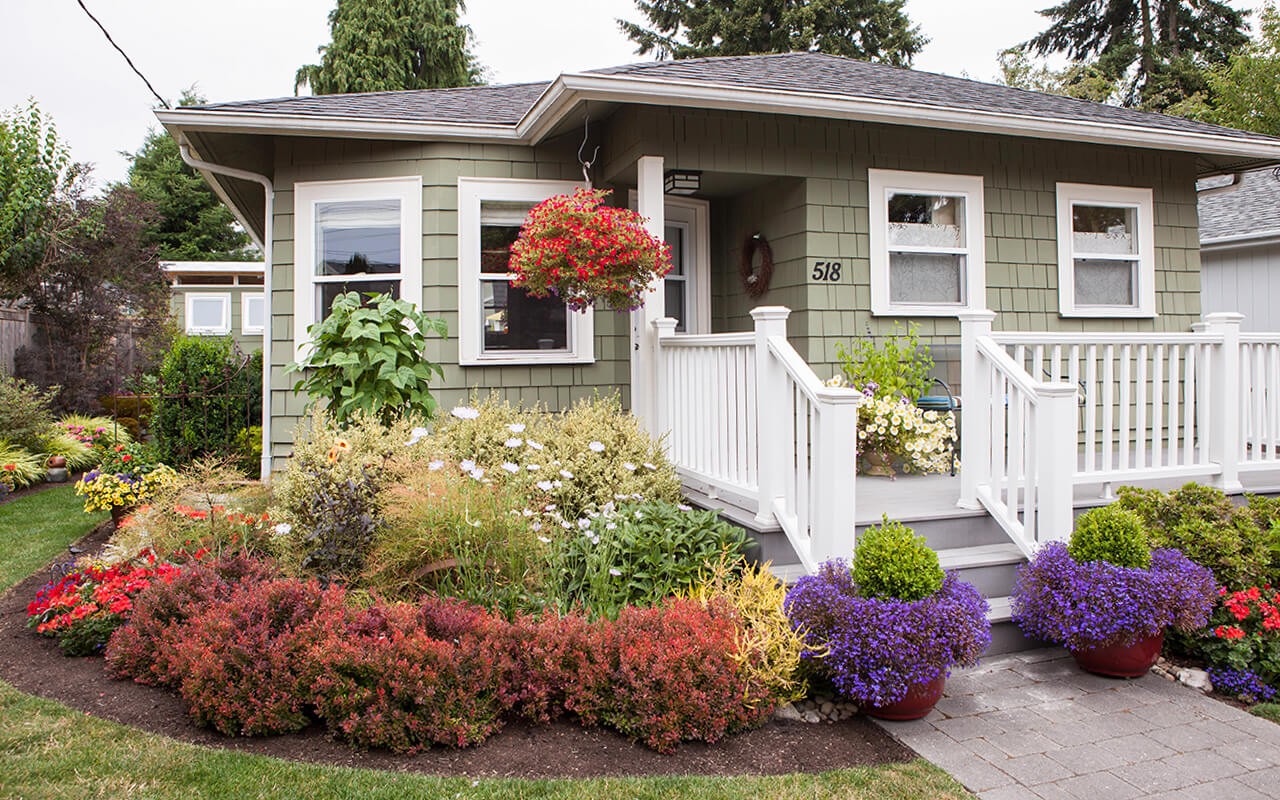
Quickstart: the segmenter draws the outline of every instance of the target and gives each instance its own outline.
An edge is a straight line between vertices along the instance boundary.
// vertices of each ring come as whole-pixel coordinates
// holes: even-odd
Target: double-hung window
[[[227,293],[187,292],[185,298],[185,326],[187,334],[198,335],[225,335],[231,332],[231,294]]]
[[[300,358],[308,338],[307,327],[327,317],[335,298],[346,292],[385,293],[420,305],[422,292],[422,184],[419,175],[401,178],[299,183],[295,185],[295,257],[294,320],[296,348]]]
[[[868,170],[872,310],[875,314],[905,316],[949,316],[969,308],[985,308],[985,264],[982,177],[972,176],[880,170]]]
[[[1059,183],[1057,187],[1057,213],[1060,314],[1073,317],[1155,317],[1155,266],[1153,208],[1153,193],[1150,189]]]
[[[573,192],[580,185],[573,182],[472,178],[459,178],[458,248],[460,364],[591,363],[594,357],[592,345],[593,319],[591,311],[575,313],[554,297],[535,298],[513,285],[509,265],[510,250],[529,211],[535,204],[555,195]]]

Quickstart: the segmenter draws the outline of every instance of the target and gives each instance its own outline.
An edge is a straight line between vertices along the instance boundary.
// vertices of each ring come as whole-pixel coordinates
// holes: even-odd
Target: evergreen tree
[[[156,246],[160,259],[193,261],[212,260],[251,260],[259,255],[249,247],[249,237],[237,224],[232,214],[198,173],[182,161],[177,143],[164,129],[149,132],[141,148],[132,154],[127,184],[155,212],[144,234],[144,243]],[[205,99],[188,89],[178,104],[182,106],[199,105]]]
[[[295,89],[307,86],[313,94],[327,94],[439,88],[473,85],[480,82],[481,70],[469,49],[471,34],[469,27],[458,24],[464,6],[460,0],[339,0],[329,16],[332,43],[320,48],[321,63],[302,67],[296,72]]]
[[[1244,13],[1219,0],[1065,0],[1039,13],[1052,20],[1051,26],[1022,46],[1038,54],[1063,53],[1076,62],[1089,62],[1110,80],[1124,81],[1123,104],[1161,111],[1206,87],[1205,69],[1222,64],[1247,41]]]
[[[655,53],[659,59],[814,51],[906,67],[928,41],[903,11],[905,0],[634,0],[650,27],[624,20],[617,20],[621,29],[636,44],[638,54]]]

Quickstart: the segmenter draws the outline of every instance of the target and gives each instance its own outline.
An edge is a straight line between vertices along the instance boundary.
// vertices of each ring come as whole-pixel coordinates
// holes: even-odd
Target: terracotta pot
[[[50,468],[66,468],[66,460],[64,456],[58,455],[53,455],[48,458],[47,465]]]
[[[1140,640],[1129,646],[1115,645],[1071,651],[1073,656],[1080,667],[1086,671],[1105,676],[1123,678],[1136,678],[1146,674],[1159,658],[1164,640],[1164,631],[1156,635]]]
[[[902,700],[885,706],[865,706],[864,709],[868,715],[876,718],[893,721],[907,721],[923,718],[928,714],[942,697],[945,684],[945,675],[941,675],[931,681],[912,686]]]
[[[868,468],[863,474],[870,476],[880,476],[894,478],[896,474],[894,467],[894,459],[891,453],[878,451],[866,451],[863,456]]]

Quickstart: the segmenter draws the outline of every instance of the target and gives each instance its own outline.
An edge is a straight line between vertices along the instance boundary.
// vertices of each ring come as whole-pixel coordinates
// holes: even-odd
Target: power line
[[[83,0],[77,0],[78,5],[91,20],[95,23],[107,40],[120,54],[135,74],[145,83],[147,87],[164,108],[169,109],[169,104],[154,88],[150,82],[136,66],[125,52],[113,39],[103,24],[89,11]]]

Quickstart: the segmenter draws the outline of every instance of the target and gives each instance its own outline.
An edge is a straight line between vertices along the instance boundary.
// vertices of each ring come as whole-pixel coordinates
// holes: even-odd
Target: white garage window
[[[558,181],[460,178],[458,219],[459,319],[460,364],[592,363],[593,359],[593,312],[570,312],[564,303],[552,297],[535,298],[513,285],[508,265],[509,252],[531,207],[554,195],[572,193],[580,184]]]
[[[185,328],[187,333],[193,335],[224,335],[231,332],[231,295],[227,293],[192,293],[185,294]]]
[[[260,335],[264,333],[265,323],[265,295],[260,293],[256,294],[247,293],[242,295],[242,307],[241,311],[242,321],[241,331],[243,335]]]
[[[952,316],[965,309],[985,307],[985,260],[983,214],[983,182],[981,176],[972,176],[878,170],[868,170],[872,308],[874,314],[901,316]]]
[[[1152,189],[1062,183],[1057,185],[1057,212],[1060,314],[1071,317],[1155,317],[1155,257]]]

